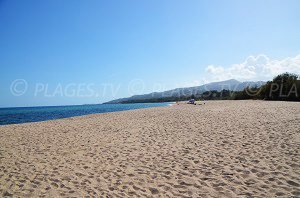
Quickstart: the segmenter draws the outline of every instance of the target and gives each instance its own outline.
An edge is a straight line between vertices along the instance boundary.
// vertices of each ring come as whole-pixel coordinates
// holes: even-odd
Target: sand
[[[246,101],[209,101],[204,105],[189,105],[183,104],[166,107],[162,107],[93,115],[35,123],[0,126],[0,196],[33,197],[41,196],[46,197],[82,197],[86,196],[103,197],[256,197],[300,197],[300,160],[299,156],[300,146],[300,103],[292,102]]]

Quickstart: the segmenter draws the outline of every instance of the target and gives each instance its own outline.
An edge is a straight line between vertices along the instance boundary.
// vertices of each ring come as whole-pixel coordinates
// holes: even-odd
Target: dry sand
[[[43,122],[4,126],[0,126],[0,195],[53,197],[65,196],[72,197],[94,196],[123,197],[147,196],[170,197],[296,197],[300,196],[300,167],[299,163],[300,139],[300,103],[286,102],[244,101],[210,101],[203,105],[179,105],[86,116]]]

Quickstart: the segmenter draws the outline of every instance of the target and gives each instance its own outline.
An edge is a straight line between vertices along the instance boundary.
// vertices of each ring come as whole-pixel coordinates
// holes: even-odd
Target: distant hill
[[[156,99],[171,98],[186,96],[197,95],[202,93],[206,91],[219,91],[224,90],[237,91],[241,91],[248,86],[253,87],[257,86],[260,87],[260,86],[265,84],[266,83],[262,81],[252,82],[254,81],[245,82],[241,82],[234,79],[223,81],[210,83],[199,86],[182,88],[178,88],[162,92],[155,92],[147,94],[140,95],[136,95],[126,98],[122,98],[106,102],[106,104],[126,103],[130,103],[132,101],[148,101]]]

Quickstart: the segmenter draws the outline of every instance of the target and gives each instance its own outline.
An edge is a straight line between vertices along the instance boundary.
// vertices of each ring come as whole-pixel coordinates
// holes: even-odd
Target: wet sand
[[[0,196],[35,197],[39,196],[48,197],[82,197],[86,196],[103,197],[221,197],[300,197],[300,103],[292,102],[246,101],[209,101],[204,105],[189,105],[183,104],[170,106],[77,117],[43,122],[14,125],[0,126]]]

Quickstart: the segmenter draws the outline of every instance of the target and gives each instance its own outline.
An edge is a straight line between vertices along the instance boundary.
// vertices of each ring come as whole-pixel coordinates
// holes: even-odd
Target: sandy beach
[[[83,197],[87,196],[100,197],[277,197],[300,197],[300,103],[294,102],[246,101],[209,101],[204,105],[189,105],[183,104],[170,106],[85,116],[42,122],[0,126],[0,196],[33,197]]]

